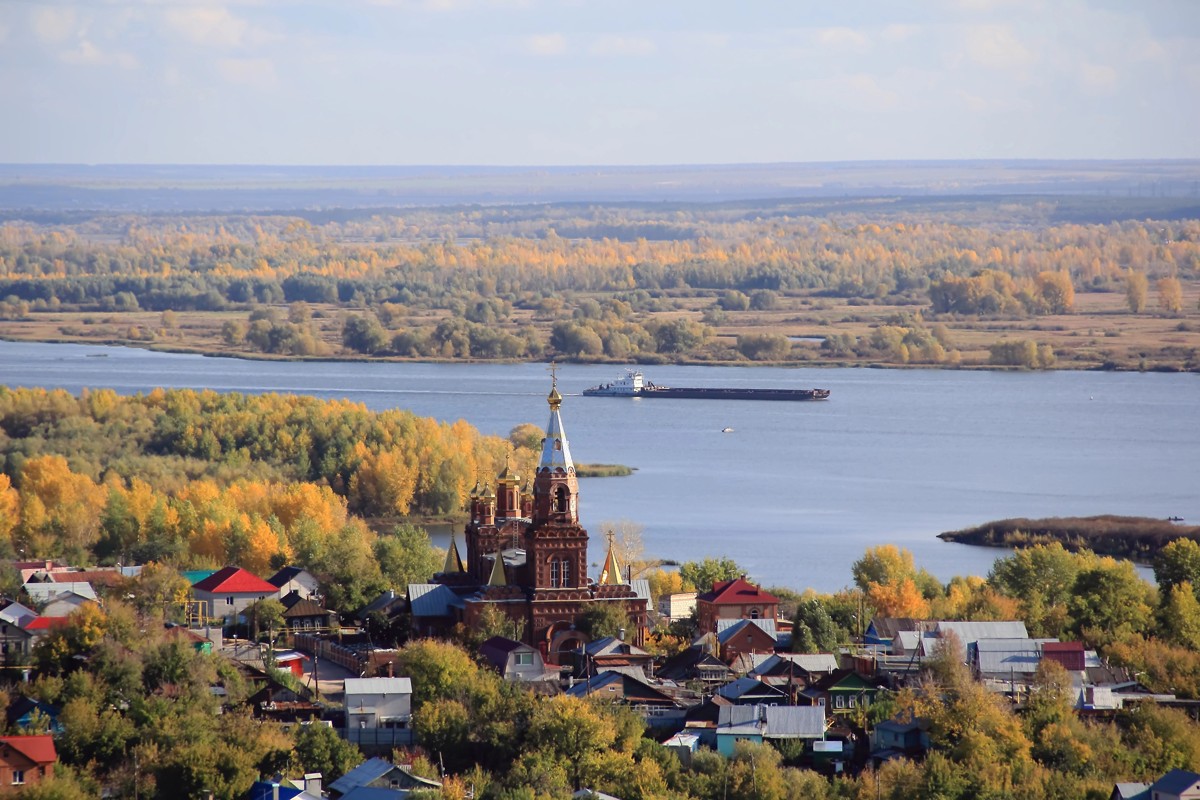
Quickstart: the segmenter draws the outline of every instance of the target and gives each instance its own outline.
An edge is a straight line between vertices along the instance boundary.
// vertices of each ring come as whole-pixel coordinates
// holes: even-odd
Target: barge
[[[630,369],[625,375],[610,383],[594,386],[583,391],[583,396],[695,399],[758,400],[799,401],[828,399],[830,391],[826,389],[719,388],[687,387],[672,387],[660,386],[646,380],[640,371]]]

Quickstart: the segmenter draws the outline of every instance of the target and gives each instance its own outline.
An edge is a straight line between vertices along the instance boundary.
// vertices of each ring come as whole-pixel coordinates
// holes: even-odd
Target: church
[[[610,539],[606,559],[594,581],[588,574],[588,533],[579,520],[579,485],[561,415],[562,398],[554,378],[548,400],[550,416],[532,486],[522,490],[522,478],[508,465],[497,478],[494,490],[490,483],[471,492],[468,522],[465,527],[465,561],[452,537],[443,571],[433,577],[433,583],[410,586],[409,598],[414,617],[414,631],[420,631],[424,616],[475,625],[486,607],[496,608],[514,622],[514,628],[526,643],[539,648],[548,663],[562,663],[590,640],[577,626],[583,615],[603,603],[621,607],[631,622],[624,639],[641,647],[644,641],[649,593],[647,581],[630,581],[622,569]]]

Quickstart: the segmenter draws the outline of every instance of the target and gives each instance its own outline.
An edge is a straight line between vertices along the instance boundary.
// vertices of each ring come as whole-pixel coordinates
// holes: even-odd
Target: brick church
[[[465,528],[466,557],[463,561],[453,537],[443,571],[432,578],[442,597],[449,597],[448,587],[459,599],[451,613],[468,626],[475,624],[485,607],[499,608],[523,630],[523,641],[539,648],[548,662],[558,663],[588,642],[588,636],[576,628],[582,616],[602,603],[621,606],[631,622],[625,641],[641,646],[644,642],[649,589],[645,581],[630,582],[622,570],[611,542],[603,565],[595,581],[587,576],[589,534],[579,522],[579,485],[560,411],[563,400],[555,380],[548,398],[550,417],[531,489],[522,489],[521,478],[508,465],[496,480],[495,490],[488,484],[470,494],[470,518]],[[411,600],[415,614],[421,602]]]

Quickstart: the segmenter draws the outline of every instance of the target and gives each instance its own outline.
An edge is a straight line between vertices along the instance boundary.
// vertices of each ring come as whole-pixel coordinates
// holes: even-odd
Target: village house
[[[279,597],[283,598],[294,592],[304,599],[313,599],[318,596],[320,589],[319,581],[305,569],[295,566],[285,566],[269,578],[267,582],[275,586]]]
[[[851,713],[859,708],[868,706],[874,702],[878,694],[884,687],[852,670],[846,669],[839,669],[814,683],[800,692],[800,697],[811,705],[824,707],[826,715],[843,715]]]
[[[406,677],[345,679],[344,684],[345,724],[345,738],[350,742],[364,746],[408,746],[412,740],[411,724],[412,710],[412,682]]]
[[[615,669],[605,671],[568,689],[567,694],[577,697],[598,699],[604,702],[627,705],[641,715],[650,727],[681,727],[687,713],[681,703],[668,693],[640,678],[634,670]]]
[[[734,756],[734,745],[740,741],[759,743],[770,741],[797,740],[807,742],[814,742],[824,739],[826,728],[825,716],[819,708],[798,706],[741,705],[720,707],[716,730],[717,751],[728,758]]]
[[[31,609],[14,601],[7,604],[0,611],[0,659],[6,664],[15,662],[22,663],[27,660],[31,652],[34,633],[27,630],[27,624],[39,616]]]
[[[715,582],[711,590],[697,596],[696,603],[698,630],[702,633],[717,633],[719,620],[762,619],[775,620],[778,615],[779,599],[748,582],[744,576],[735,579]]]
[[[512,682],[558,682],[560,672],[558,668],[547,668],[539,650],[527,644],[503,637],[497,636],[487,639],[479,648],[480,655],[506,680]]]
[[[722,661],[732,666],[741,656],[751,654],[773,654],[779,642],[774,620],[775,619],[722,619],[717,621],[717,631],[715,635],[717,650]]]
[[[365,800],[383,800],[387,798],[402,799],[416,791],[435,792],[441,788],[441,784],[436,781],[412,775],[410,771],[380,758],[371,758],[329,784],[328,789],[328,796],[335,799],[361,797]],[[371,789],[378,791],[361,791]]]
[[[0,736],[0,787],[20,787],[37,783],[46,778],[52,778],[57,757],[52,735]]]
[[[237,624],[248,607],[262,600],[278,597],[277,588],[266,581],[239,567],[228,566],[212,574],[192,586],[193,598],[203,604],[203,616],[209,620],[220,620],[227,626]]]

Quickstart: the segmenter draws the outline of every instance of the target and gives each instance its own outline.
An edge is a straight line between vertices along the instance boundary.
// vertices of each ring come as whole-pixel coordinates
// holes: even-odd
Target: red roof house
[[[750,583],[743,576],[735,579],[715,582],[711,591],[698,595],[696,599],[699,633],[716,633],[718,619],[767,619],[774,620],[778,614],[779,600],[773,595]]]
[[[260,600],[271,598],[278,599],[278,589],[267,581],[241,568],[229,566],[222,569],[194,584],[192,588],[193,597],[203,604],[204,617],[214,620],[222,620],[227,624],[235,624],[247,607]]]
[[[53,775],[54,764],[58,761],[52,735],[36,735],[32,736],[14,736],[0,737],[0,787],[18,787],[35,783]]]

